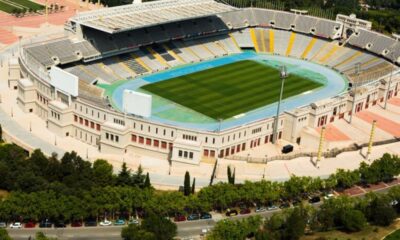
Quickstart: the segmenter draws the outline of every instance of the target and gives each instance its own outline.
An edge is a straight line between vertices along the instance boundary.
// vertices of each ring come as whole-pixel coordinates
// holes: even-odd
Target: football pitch
[[[192,109],[213,119],[226,119],[278,101],[279,97],[281,82],[278,69],[266,65],[255,61],[245,60],[205,70],[182,76],[143,86],[142,89],[186,107]],[[323,84],[307,79],[297,75],[290,75],[285,81],[283,99],[288,98],[323,86]]]
[[[12,13],[16,11],[16,10],[23,11],[21,10],[26,10],[26,11],[30,9],[32,10],[36,10],[36,11],[44,9],[44,6],[36,3],[29,0],[0,0],[0,11],[3,11],[8,13]]]

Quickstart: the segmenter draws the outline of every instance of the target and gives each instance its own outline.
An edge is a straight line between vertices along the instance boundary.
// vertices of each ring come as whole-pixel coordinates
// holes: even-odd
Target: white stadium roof
[[[160,0],[156,1],[141,3],[135,3],[116,7],[106,8],[88,12],[80,13],[70,18],[70,21],[85,26],[109,33],[115,33],[132,30],[138,28],[147,27],[163,23],[173,22],[215,15],[221,13],[237,10],[237,9],[229,5],[224,4],[211,0]]]

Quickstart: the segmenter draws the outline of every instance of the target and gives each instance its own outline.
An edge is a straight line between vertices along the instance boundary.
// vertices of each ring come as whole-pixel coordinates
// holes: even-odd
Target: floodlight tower
[[[280,71],[281,87],[280,91],[280,95],[278,103],[277,111],[274,124],[273,133],[273,138],[272,140],[273,144],[276,144],[278,137],[278,132],[277,134],[279,121],[280,107],[281,104],[283,93],[285,79],[288,77],[288,73],[286,67],[287,66],[281,66]]]

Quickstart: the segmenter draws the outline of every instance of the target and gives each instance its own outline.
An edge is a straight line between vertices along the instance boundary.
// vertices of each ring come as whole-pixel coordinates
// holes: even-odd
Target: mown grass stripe
[[[143,86],[143,89],[150,92],[189,108],[215,119],[225,119],[278,101],[281,82],[278,70],[255,61],[245,60],[190,74],[167,80]],[[286,80],[283,98],[288,98],[319,87],[323,85],[296,75],[290,75]]]

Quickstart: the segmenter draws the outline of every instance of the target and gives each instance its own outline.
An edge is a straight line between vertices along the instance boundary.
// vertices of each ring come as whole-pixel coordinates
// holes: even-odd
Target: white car
[[[267,209],[266,208],[262,206],[258,206],[257,208],[256,206],[255,212],[265,212]]]
[[[112,224],[112,222],[106,219],[104,221],[100,222],[100,224],[98,225],[103,226],[111,226]]]
[[[325,201],[326,200],[330,199],[335,197],[334,194],[330,193],[324,196]]]
[[[10,228],[13,228],[11,229],[18,228],[16,229],[22,228],[22,224],[20,222],[17,222],[10,224]]]

